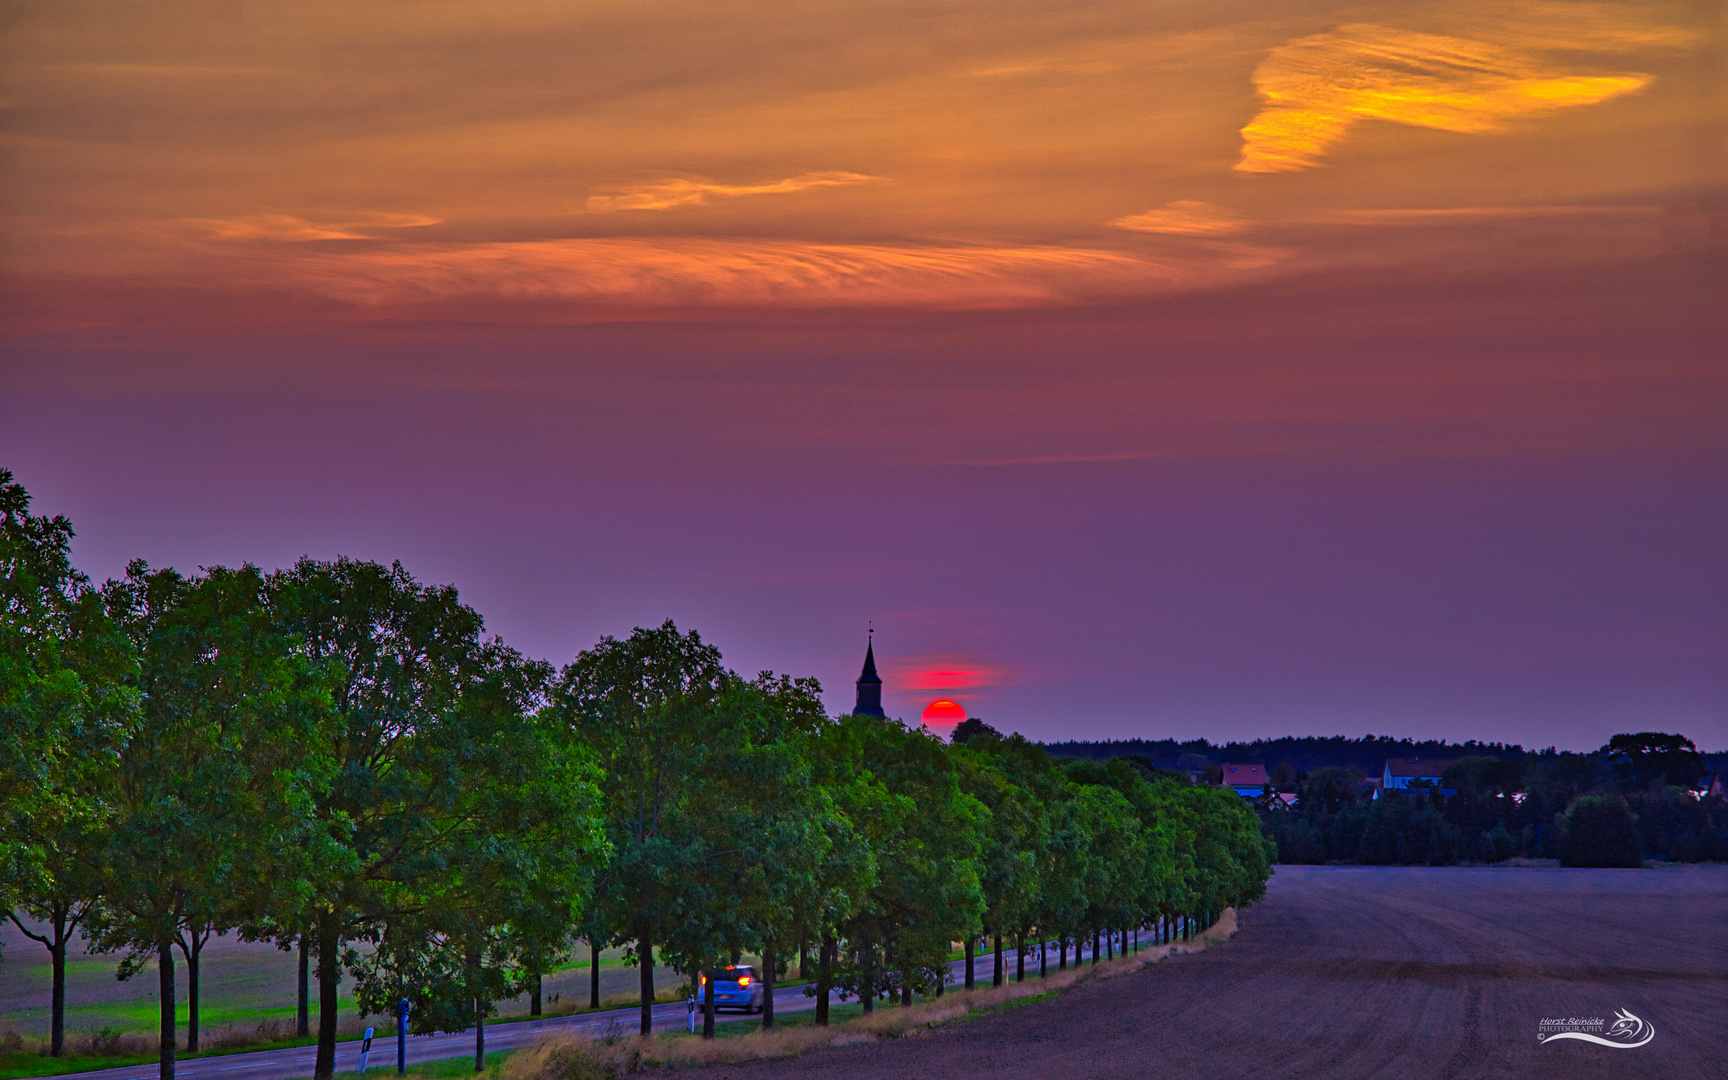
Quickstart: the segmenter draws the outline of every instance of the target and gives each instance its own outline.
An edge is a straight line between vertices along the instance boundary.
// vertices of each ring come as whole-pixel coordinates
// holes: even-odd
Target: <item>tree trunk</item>
[[[644,927],[639,930],[637,941],[640,977],[639,987],[640,995],[640,1033],[644,1036],[652,1035],[652,1010],[655,996],[653,966],[653,944],[651,931]]]
[[[1040,939],[1039,944],[1039,975],[1041,979],[1047,977],[1047,936],[1041,926],[1039,932]]]
[[[714,973],[710,970],[703,982],[703,1013],[702,1038],[712,1040],[715,1036],[715,1000]]]
[[[485,1015],[484,1004],[480,998],[475,998],[473,1002],[475,1021],[475,1047],[474,1072],[481,1072],[485,1071]]]
[[[1067,967],[1068,938],[1064,935],[1058,937],[1057,941],[1058,953],[1058,971],[1065,971]]]
[[[590,1009],[599,1009],[601,1004],[600,991],[600,974],[601,950],[595,939],[590,938],[591,963],[590,968]]]
[[[776,972],[776,954],[773,938],[765,940],[763,951],[763,987],[762,1030],[771,1030],[774,1026],[774,991]]]
[[[964,988],[969,991],[975,988],[974,952],[975,946],[975,939],[969,936],[965,940],[964,944],[965,966],[965,977]]]
[[[532,986],[530,992],[530,1016],[542,1016],[543,986],[543,976],[537,972],[533,977]]]
[[[200,974],[200,957],[202,947],[208,935],[208,931],[200,931],[188,925],[186,939],[181,942],[182,951],[187,963],[188,977],[188,1028],[187,1049],[189,1054],[197,1052],[199,1040]]]
[[[861,950],[862,983],[860,995],[865,1015],[873,1014],[875,994],[874,978],[875,980],[874,951],[867,943]]]
[[[174,965],[172,957],[173,943],[171,938],[164,936],[158,941],[157,954],[159,969],[160,1024],[159,1045],[159,1080],[173,1080],[175,1074],[176,1020]]]
[[[318,914],[318,954],[317,975],[319,987],[319,1026],[314,1075],[315,1080],[330,1080],[335,1070],[335,1047],[338,1015],[339,951],[339,921],[335,911],[325,910]]]
[[[1025,947],[1026,935],[1023,929],[1017,932],[1016,947],[1016,982],[1024,982],[1025,976]]]
[[[8,912],[8,916],[21,933],[45,946],[51,954],[51,1031],[49,1056],[60,1057],[64,1050],[65,957],[71,934],[90,910],[87,903],[83,910],[74,915],[75,903],[56,902],[52,904],[47,922],[52,932],[48,935],[38,934],[27,927],[20,921],[17,911]]]
[[[195,943],[186,956],[188,973],[188,1026],[187,1049],[189,1054],[198,1051],[199,1023],[199,967],[198,958],[199,948]]]
[[[903,969],[901,973],[901,981],[900,1002],[902,1007],[910,1007],[912,995],[911,980],[911,973],[909,969]]]
[[[992,985],[998,987],[1004,985],[1006,974],[1004,966],[1004,957],[1002,933],[999,928],[994,931],[994,952]]]
[[[832,938],[824,934],[820,944],[816,983],[815,1023],[819,1026],[826,1027],[829,1023],[829,999],[832,987],[832,977],[834,954],[836,946]]]
[[[1102,939],[1102,935],[1100,930],[1095,927],[1092,942],[1092,965],[1097,965],[1100,961],[1102,953],[1101,949]]]
[[[309,1034],[309,987],[310,965],[310,944],[307,934],[303,931],[299,937],[298,948],[298,982],[296,1035],[303,1038]]]
[[[67,944],[64,919],[59,908],[55,909],[54,944],[50,947],[52,972],[50,1056],[58,1058],[64,1053],[65,1017],[66,962]]]

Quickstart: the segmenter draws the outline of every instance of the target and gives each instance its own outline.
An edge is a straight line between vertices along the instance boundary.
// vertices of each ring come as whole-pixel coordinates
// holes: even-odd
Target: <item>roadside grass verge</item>
[[[92,1032],[68,1032],[66,1052],[58,1058],[48,1056],[47,1038],[0,1030],[0,1080],[64,1075],[111,1068],[154,1065],[158,1058],[157,1035],[109,1028]],[[291,1012],[288,1018],[251,1025],[230,1025],[202,1030],[198,1053],[178,1052],[178,1061],[316,1045],[316,1035],[293,1036],[294,1022]],[[516,1016],[489,1019],[488,1029],[519,1022],[608,1010],[637,1004],[637,998],[613,996],[597,1010],[567,1002],[547,1009],[542,1017]],[[381,1027],[378,1017],[345,1016],[338,1025],[339,1040],[357,1039],[367,1026]],[[471,1057],[424,1063],[443,1070],[454,1061],[467,1065],[455,1073],[439,1072],[434,1075],[474,1075]],[[655,999],[661,1003],[683,1000],[674,991],[662,990]],[[487,1057],[500,1061],[511,1052],[501,1051]],[[394,1050],[390,1050],[389,1075],[394,1075]]]
[[[1234,935],[1237,913],[1228,908],[1216,924],[1189,941],[1143,947],[1139,953],[1001,986],[922,999],[909,1007],[882,1007],[865,1016],[859,1004],[832,1007],[830,1027],[816,1027],[812,1010],[780,1015],[772,1032],[741,1024],[718,1025],[716,1039],[704,1040],[684,1032],[646,1038],[620,1035],[585,1040],[560,1032],[504,1060],[495,1080],[609,1080],[650,1069],[674,1070],[796,1056],[814,1049],[919,1036],[942,1024],[976,1018],[1054,998],[1081,983],[1119,977],[1177,955],[1201,951]],[[733,1034],[725,1028],[747,1028]]]
[[[471,1052],[465,1056],[408,1065],[404,1075],[417,1080],[458,1080],[462,1078],[483,1078],[487,1080],[496,1080],[505,1061],[519,1050],[504,1050],[485,1053],[485,1070],[475,1071]],[[372,1066],[366,1075],[367,1080],[384,1080],[396,1076],[393,1052],[386,1063]],[[354,1070],[336,1072],[332,1080],[362,1080],[362,1074]]]

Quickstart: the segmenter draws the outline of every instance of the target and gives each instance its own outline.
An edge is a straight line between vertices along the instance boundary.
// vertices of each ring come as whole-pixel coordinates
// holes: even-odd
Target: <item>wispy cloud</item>
[[[1663,207],[1651,205],[1606,205],[1475,206],[1471,207],[1346,209],[1314,215],[1302,220],[1319,224],[1391,225],[1504,219],[1615,216],[1650,217],[1662,214]]]
[[[319,222],[287,214],[263,214],[223,219],[184,219],[187,223],[207,230],[214,238],[233,240],[308,241],[378,239],[382,230],[424,227],[439,224],[441,219],[419,215],[378,212],[347,216],[344,220]]]
[[[950,246],[827,244],[785,240],[744,241],[697,238],[581,238],[543,241],[463,244],[401,244],[352,252],[321,251],[258,257],[250,272],[319,294],[363,305],[392,305],[451,299],[553,299],[606,306],[652,307],[717,306],[889,306],[913,308],[981,309],[1052,304],[1113,297],[1163,295],[1219,282],[1266,264],[1267,256],[1252,259],[1234,251],[1201,253],[1189,258],[1163,258],[1098,249],[1056,246]]]
[[[628,210],[661,211],[685,206],[704,205],[710,197],[733,198],[749,196],[793,193],[820,188],[858,185],[883,182],[883,178],[847,171],[823,171],[806,173],[783,179],[753,184],[726,184],[702,178],[681,178],[622,188],[612,193],[592,195],[586,202],[588,212],[604,212]]]
[[[922,695],[939,694],[953,699],[968,700],[977,697],[977,692],[1009,682],[1012,674],[1006,666],[974,653],[954,652],[932,652],[906,657],[898,657],[884,662],[883,667],[888,686],[893,692]]]
[[[1108,223],[1113,227],[1126,230],[1186,236],[1216,236],[1237,234],[1248,230],[1250,224],[1223,208],[1204,202],[1189,200],[1176,200],[1142,213],[1115,219]]]
[[[1243,144],[1236,170],[1249,173],[1272,173],[1315,168],[1324,154],[1357,121],[1371,119],[1461,133],[1479,134],[1502,131],[1508,122],[1602,102],[1641,90],[1654,76],[1639,72],[1588,74],[1550,66],[1521,51],[1486,40],[1418,32],[1362,22],[1295,40],[1274,48],[1256,69],[1253,80],[1266,106],[1241,130]]]
[[[989,459],[941,459],[919,462],[915,464],[967,467],[1007,467],[1036,465],[1106,463],[1149,459],[1156,456],[1148,451],[1110,454],[1058,454]]]
[[[81,76],[109,76],[126,77],[135,76],[177,78],[224,78],[269,76],[277,74],[272,68],[251,66],[168,64],[75,62],[42,66],[47,70]]]
[[[964,75],[974,78],[1007,78],[1029,76],[1062,75],[1087,76],[1108,74],[1116,71],[1122,66],[1113,60],[1098,59],[1094,60],[1037,60],[966,71]]]

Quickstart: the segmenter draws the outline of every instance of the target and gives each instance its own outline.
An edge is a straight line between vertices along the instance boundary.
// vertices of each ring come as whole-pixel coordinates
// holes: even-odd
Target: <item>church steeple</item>
[[[854,715],[881,717],[886,716],[881,704],[882,681],[876,670],[873,653],[873,630],[868,644],[862,671],[856,683],[857,693]]]

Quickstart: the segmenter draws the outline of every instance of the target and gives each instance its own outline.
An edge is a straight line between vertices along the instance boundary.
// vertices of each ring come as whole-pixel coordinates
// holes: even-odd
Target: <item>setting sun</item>
[[[933,726],[955,724],[967,719],[965,707],[949,699],[944,698],[935,700],[925,707],[920,718],[925,724]]]

